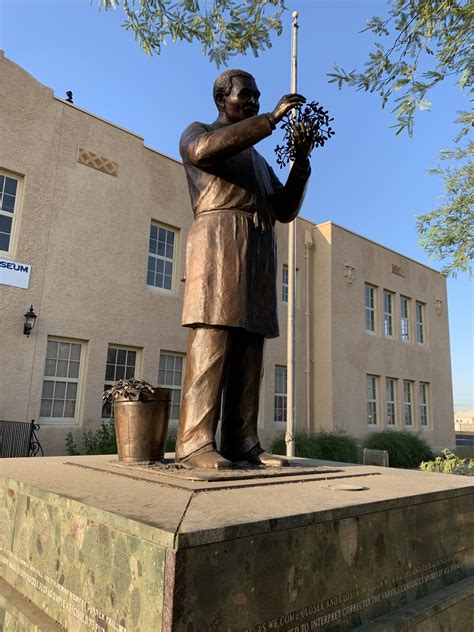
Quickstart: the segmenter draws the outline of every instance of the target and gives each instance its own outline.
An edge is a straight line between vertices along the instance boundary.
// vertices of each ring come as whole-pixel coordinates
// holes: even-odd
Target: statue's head
[[[235,69],[225,71],[216,78],[213,88],[213,96],[220,115],[232,122],[236,122],[256,115],[259,111],[259,101],[260,93],[258,89],[254,78],[251,74],[241,70]]]

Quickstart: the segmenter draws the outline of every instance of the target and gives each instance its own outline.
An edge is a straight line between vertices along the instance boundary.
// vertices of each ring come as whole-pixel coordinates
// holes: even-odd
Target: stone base
[[[175,632],[237,631],[260,632],[309,632],[313,630],[429,631],[474,630],[474,480],[464,477],[295,459],[291,468],[269,471],[178,474],[171,468],[121,467],[108,456],[2,459],[0,567],[4,581],[0,586],[0,630],[34,630]]]

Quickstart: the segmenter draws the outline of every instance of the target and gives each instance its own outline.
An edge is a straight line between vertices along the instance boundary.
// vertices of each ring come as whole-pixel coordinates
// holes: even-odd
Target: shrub
[[[474,459],[465,459],[459,457],[448,449],[443,450],[442,455],[431,461],[422,462],[419,467],[420,471],[437,472],[447,474],[474,476]]]
[[[66,454],[71,456],[78,455],[80,454],[78,450],[73,437],[72,432],[68,432],[65,439],[66,449]]]
[[[297,432],[295,438],[295,450],[296,456],[307,458],[324,460],[357,463],[358,459],[358,447],[355,438],[348,434],[343,432],[325,432],[317,433]],[[273,441],[271,447],[271,451],[276,454],[286,454],[286,445],[283,435],[278,435]]]
[[[171,426],[168,428],[168,432],[166,438],[164,450],[166,452],[174,452],[175,450],[176,438],[176,428]]]
[[[379,450],[387,450],[389,454],[390,467],[409,468],[418,467],[422,461],[428,461],[433,459],[434,455],[431,449],[424,439],[410,432],[406,431],[384,430],[386,431],[376,432],[372,433],[365,442],[364,447]]]
[[[110,419],[102,422],[100,428],[94,432],[90,430],[83,433],[83,449],[85,453],[89,455],[110,454],[117,454],[114,420]]]

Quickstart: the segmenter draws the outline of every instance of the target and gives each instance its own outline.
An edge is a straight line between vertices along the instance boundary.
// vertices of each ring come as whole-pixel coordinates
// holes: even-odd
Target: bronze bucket
[[[115,428],[118,453],[118,460],[125,463],[154,462],[163,458],[165,442],[168,428],[169,408],[171,393],[170,389],[158,388],[156,392],[156,396],[152,399],[141,401],[132,401],[118,397],[115,401],[114,406]]]

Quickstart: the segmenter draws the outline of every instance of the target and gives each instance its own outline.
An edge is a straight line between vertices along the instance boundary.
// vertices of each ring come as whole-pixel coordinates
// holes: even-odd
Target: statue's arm
[[[283,186],[278,179],[273,170],[269,167],[275,193],[270,200],[275,218],[279,221],[285,223],[291,222],[298,214],[304,199],[308,180],[311,173],[310,160],[306,158],[295,162],[292,167],[286,184]]]
[[[201,123],[192,123],[184,132],[180,141],[180,153],[184,161],[202,167],[211,166],[224,159],[243,151],[271,134],[275,126],[271,115],[262,114],[209,131]]]

